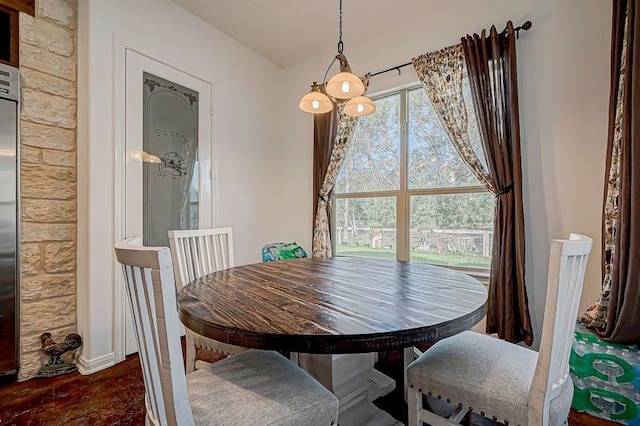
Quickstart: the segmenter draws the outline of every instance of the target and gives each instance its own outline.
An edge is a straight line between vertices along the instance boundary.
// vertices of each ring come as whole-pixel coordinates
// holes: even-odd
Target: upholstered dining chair
[[[172,230],[168,232],[177,290],[181,289],[188,283],[210,273],[234,267],[233,234],[231,227],[190,230]],[[244,348],[224,343],[200,335],[186,328],[185,332],[186,342],[186,368],[188,373],[209,363],[200,360],[196,361],[197,348],[201,348],[226,355],[234,355],[247,350]]]
[[[146,425],[237,425],[260,424],[295,425],[331,425],[337,423],[338,405],[337,398],[305,372],[278,353],[253,349],[215,363],[186,375],[183,367],[173,270],[170,251],[167,247],[141,247],[141,238],[124,240],[115,246],[116,259],[122,264],[129,299],[131,304],[145,387]]]
[[[592,247],[592,238],[577,234],[571,234],[569,240],[556,240],[552,242],[549,262],[548,283],[541,343],[539,352],[483,334],[467,331],[436,343],[407,368],[409,419],[409,426],[417,426],[422,422],[433,425],[457,424],[469,410],[509,425],[554,426],[566,423],[572,402],[573,386],[569,374],[569,356],[588,256]],[[447,412],[440,412],[447,420],[429,409],[441,404],[445,401],[449,403]]]

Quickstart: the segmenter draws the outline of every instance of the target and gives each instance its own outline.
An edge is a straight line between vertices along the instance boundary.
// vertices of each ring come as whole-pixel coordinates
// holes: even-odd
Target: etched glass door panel
[[[144,79],[143,92],[143,237],[145,246],[168,246],[168,231],[174,229],[193,229],[198,228],[199,209],[198,172],[198,109],[199,105],[197,92],[146,72],[142,74]]]

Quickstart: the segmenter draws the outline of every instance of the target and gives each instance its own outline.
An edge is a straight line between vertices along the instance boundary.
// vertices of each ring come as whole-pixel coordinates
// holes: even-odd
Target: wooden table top
[[[252,348],[311,353],[357,353],[399,349],[445,338],[471,328],[485,315],[487,295],[484,285],[474,278],[462,273],[426,264],[351,257],[310,258],[245,265],[209,274],[185,286],[178,294],[179,316],[185,326],[199,334],[227,343]]]

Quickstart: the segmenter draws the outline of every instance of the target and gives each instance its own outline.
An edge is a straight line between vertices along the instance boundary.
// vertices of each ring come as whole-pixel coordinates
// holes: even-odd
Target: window
[[[470,270],[487,270],[490,265],[494,203],[493,196],[482,187],[459,155],[440,122],[422,86],[405,89],[375,98],[377,110],[374,114],[359,119],[334,189],[334,232],[335,254],[344,255],[389,258],[429,263]],[[475,116],[471,103],[467,84],[464,92],[469,116],[469,134],[473,148],[484,159]]]

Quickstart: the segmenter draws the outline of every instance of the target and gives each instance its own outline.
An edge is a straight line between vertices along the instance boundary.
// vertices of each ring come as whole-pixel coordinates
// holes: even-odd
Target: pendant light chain
[[[343,7],[342,0],[340,0],[339,3],[339,36],[338,49],[338,53],[343,53],[342,29],[343,21]]]

